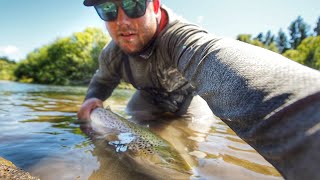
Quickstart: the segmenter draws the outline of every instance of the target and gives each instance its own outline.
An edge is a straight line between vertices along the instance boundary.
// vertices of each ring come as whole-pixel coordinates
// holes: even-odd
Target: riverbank
[[[0,158],[0,179],[15,179],[32,180],[39,180],[39,178],[34,177],[29,173],[15,166],[12,162],[1,157]]]

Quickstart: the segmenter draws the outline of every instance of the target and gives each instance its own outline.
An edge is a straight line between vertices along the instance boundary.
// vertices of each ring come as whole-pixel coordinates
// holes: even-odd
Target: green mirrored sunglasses
[[[117,19],[118,13],[118,7],[121,6],[127,16],[131,18],[137,18],[142,16],[146,13],[147,2],[151,2],[153,0],[122,0],[120,5],[120,2],[108,1],[98,5],[94,6],[98,14],[102,20],[107,21],[113,21]]]

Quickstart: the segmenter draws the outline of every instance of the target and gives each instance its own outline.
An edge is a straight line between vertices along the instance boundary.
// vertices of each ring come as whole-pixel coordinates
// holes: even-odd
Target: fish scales
[[[103,130],[107,129],[111,130],[115,130],[119,132],[118,139],[114,141],[110,141],[109,144],[114,145],[119,152],[128,153],[129,156],[148,172],[160,177],[163,178],[165,173],[174,175],[175,173],[179,177],[184,177],[182,178],[190,177],[191,173],[191,166],[187,163],[170,143],[155,134],[147,128],[131,122],[117,114],[108,109],[97,108],[92,111],[90,116],[92,129],[98,131],[103,134]],[[122,136],[125,136],[124,141]]]

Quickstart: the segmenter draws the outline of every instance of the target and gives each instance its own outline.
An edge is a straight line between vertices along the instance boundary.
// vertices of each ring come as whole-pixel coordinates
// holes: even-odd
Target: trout
[[[91,121],[90,124],[93,131],[103,135],[110,137],[110,135],[116,135],[117,139],[113,136],[113,140],[108,140],[110,145],[113,145],[118,153],[125,153],[134,163],[136,170],[143,173],[146,173],[156,179],[188,179],[192,174],[191,167],[189,165],[169,142],[158,136],[147,128],[139,125],[124,118],[108,109],[96,108],[91,113],[90,117]]]

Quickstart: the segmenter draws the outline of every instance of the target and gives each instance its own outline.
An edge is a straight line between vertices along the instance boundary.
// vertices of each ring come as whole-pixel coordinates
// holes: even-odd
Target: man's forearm
[[[97,80],[93,79],[90,84],[85,98],[84,101],[91,98],[97,98],[103,101],[110,97],[113,91],[117,85],[115,84],[114,84],[111,86],[109,86],[103,83],[99,83]]]
[[[243,139],[253,147],[282,173],[287,179],[305,179],[317,177],[319,174],[315,167],[320,167],[320,156],[319,152],[320,140],[320,100],[319,96],[320,90],[320,73],[298,64],[272,52],[246,44],[234,42],[219,42],[202,57],[198,58],[194,56],[188,62],[178,61],[180,71],[184,73],[185,77],[195,86],[199,95],[206,100],[211,110],[227,124]],[[183,64],[189,64],[185,67]]]

